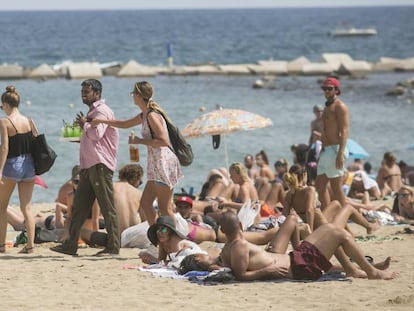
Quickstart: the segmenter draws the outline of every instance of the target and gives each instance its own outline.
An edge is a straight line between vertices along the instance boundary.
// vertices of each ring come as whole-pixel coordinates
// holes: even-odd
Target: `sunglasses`
[[[324,91],[333,91],[334,89],[334,87],[324,86],[323,86],[320,88]]]
[[[400,198],[408,198],[410,194],[408,193],[401,193],[397,196]]]
[[[157,233],[164,233],[164,234],[168,232],[169,229],[166,227],[161,227],[157,229]]]
[[[78,185],[79,183],[79,179],[75,179],[72,181],[74,185]]]

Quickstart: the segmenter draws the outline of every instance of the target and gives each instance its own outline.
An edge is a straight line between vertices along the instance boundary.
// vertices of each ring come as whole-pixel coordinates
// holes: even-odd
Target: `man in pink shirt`
[[[100,81],[93,79],[89,79],[82,82],[82,89],[81,94],[83,103],[90,107],[86,117],[81,113],[77,115],[77,119],[83,131],[80,141],[80,179],[74,199],[74,203],[69,230],[70,238],[61,245],[51,248],[52,251],[70,255],[76,255],[81,228],[85,220],[90,217],[94,200],[97,199],[102,213],[105,220],[105,224],[108,235],[108,242],[105,248],[96,254],[96,256],[111,256],[119,254],[120,242],[119,224],[114,203],[113,188],[113,174],[116,169],[117,155],[117,151],[119,139],[119,134],[117,129],[102,123],[93,128],[89,121],[95,118],[109,120],[114,119],[114,112],[106,105],[105,100],[101,99],[102,87]]]

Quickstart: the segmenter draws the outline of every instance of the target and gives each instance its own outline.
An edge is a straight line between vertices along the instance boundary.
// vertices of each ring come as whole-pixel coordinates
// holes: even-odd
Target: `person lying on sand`
[[[296,221],[294,216],[289,216],[273,240],[271,248],[267,250],[247,242],[243,237],[239,220],[230,213],[226,213],[222,218],[220,223],[223,231],[226,235],[228,241],[225,245],[220,256],[216,259],[206,256],[198,255],[194,256],[192,269],[199,267],[210,269],[216,269],[220,267],[230,267],[237,280],[261,280],[287,278],[305,280],[317,280],[326,272],[334,268],[328,259],[332,256],[339,246],[342,246],[347,255],[359,265],[362,270],[351,268],[355,272],[346,276],[373,279],[391,279],[397,277],[398,273],[387,271],[391,259],[389,256],[384,262],[374,265],[370,264],[349,233],[335,224],[324,224],[307,237],[298,248],[286,255],[287,242]],[[348,258],[342,265],[346,271],[353,265]],[[181,263],[187,263],[192,261],[190,256]],[[181,272],[185,271],[182,264]]]

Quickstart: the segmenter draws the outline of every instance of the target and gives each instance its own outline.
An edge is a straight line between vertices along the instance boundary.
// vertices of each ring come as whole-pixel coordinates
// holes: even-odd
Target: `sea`
[[[353,59],[377,62],[381,57],[404,58],[414,57],[414,6],[402,7],[229,9],[193,10],[74,11],[38,11],[0,12],[0,63],[17,64],[31,68],[44,64],[55,66],[67,61],[81,62],[94,61],[104,64],[114,62],[125,63],[132,59],[149,66],[166,65],[167,47],[171,43],[174,65],[255,63],[260,60],[292,60],[303,55],[313,62],[320,62],[322,53],[348,53]],[[324,105],[324,98],[319,86],[317,76],[281,76],[276,79],[273,88],[257,89],[251,87],[260,76],[175,76],[160,75],[153,77],[126,78],[102,77],[103,95],[119,119],[129,118],[139,113],[129,94],[137,80],[149,80],[155,87],[154,99],[165,109],[178,127],[182,128],[203,113],[214,110],[219,105],[226,108],[247,110],[272,119],[272,127],[222,135],[220,148],[214,150],[211,137],[194,138],[190,140],[195,156],[193,165],[183,168],[184,175],[174,192],[193,188],[195,193],[199,192],[209,170],[243,160],[244,155],[266,150],[271,165],[282,157],[292,161],[290,146],[295,143],[307,143],[310,132],[310,123],[313,118],[312,107],[316,104]],[[350,136],[369,152],[368,160],[377,171],[385,151],[393,151],[398,159],[414,165],[414,151],[407,147],[414,142],[413,131],[414,107],[406,97],[391,97],[383,95],[398,83],[413,78],[413,72],[372,73],[364,79],[341,79],[342,99],[350,109]],[[34,187],[33,203],[53,202],[61,185],[69,178],[71,169],[79,161],[79,144],[61,141],[63,122],[72,122],[78,112],[87,110],[80,97],[81,81],[61,79],[43,81],[27,80],[0,80],[0,91],[10,84],[14,84],[21,95],[21,112],[33,118],[58,155],[53,169],[42,176],[49,188]],[[334,38],[328,34],[336,28],[350,26],[361,28],[376,27],[378,35],[361,38]],[[127,139],[131,129],[120,129],[118,169],[129,162]],[[146,170],[146,148],[140,145],[141,164]],[[19,204],[16,192],[9,203]],[[114,180],[119,179],[116,171]],[[133,128],[139,134],[140,128]]]

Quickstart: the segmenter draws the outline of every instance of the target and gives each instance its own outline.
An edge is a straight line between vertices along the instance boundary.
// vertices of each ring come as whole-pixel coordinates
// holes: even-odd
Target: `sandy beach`
[[[333,281],[304,283],[298,282],[261,282],[211,285],[199,285],[188,281],[156,277],[147,272],[122,268],[126,265],[132,266],[143,265],[137,256],[139,249],[122,249],[120,257],[111,259],[92,257],[98,250],[91,248],[80,248],[78,257],[60,255],[49,250],[54,243],[37,244],[34,254],[26,255],[18,254],[19,248],[9,247],[6,254],[0,255],[2,305],[1,310],[130,310],[134,309],[159,310],[206,310],[251,310],[256,309],[271,310],[414,310],[414,250],[413,245],[414,235],[402,233],[404,226],[382,226],[376,233],[376,239],[360,242],[361,247],[377,262],[392,255],[391,270],[401,272],[400,278],[389,281],[373,281],[361,279],[349,279],[349,281]],[[48,214],[53,211],[54,203],[33,205],[34,212]],[[362,227],[351,224],[352,229],[356,235],[365,235]],[[7,239],[12,240],[18,233],[9,228]]]

